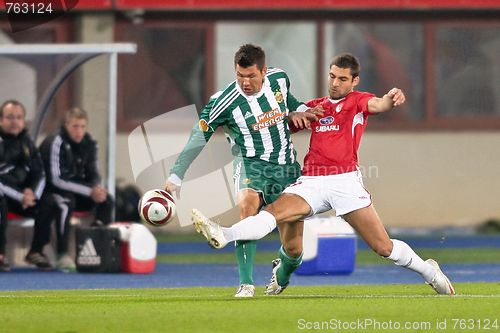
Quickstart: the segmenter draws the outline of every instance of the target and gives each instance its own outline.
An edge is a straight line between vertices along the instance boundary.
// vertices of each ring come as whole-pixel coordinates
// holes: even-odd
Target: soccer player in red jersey
[[[453,286],[434,260],[430,259],[424,261],[405,242],[395,239],[390,239],[372,203],[370,193],[363,187],[362,176],[358,167],[358,147],[369,116],[389,111],[405,102],[405,95],[399,88],[393,88],[380,98],[373,94],[354,90],[360,81],[360,65],[358,59],[352,55],[346,53],[335,56],[330,66],[328,82],[329,96],[315,99],[306,103],[315,112],[322,113],[320,119],[309,124],[311,129],[310,149],[304,160],[303,175],[293,184],[286,188],[281,196],[258,214],[247,218],[228,228],[223,228],[206,218],[198,210],[193,210],[193,219],[197,228],[209,241],[212,246],[220,249],[228,242],[240,239],[260,239],[273,230],[278,224],[282,245],[280,252],[280,258],[273,261],[273,274],[270,282],[266,287],[266,295],[277,295],[287,287],[291,273],[301,264],[303,222],[298,222],[310,216],[333,209],[337,216],[342,216],[377,254],[392,261],[396,264],[419,273],[424,279],[437,293],[451,295],[455,294]]]

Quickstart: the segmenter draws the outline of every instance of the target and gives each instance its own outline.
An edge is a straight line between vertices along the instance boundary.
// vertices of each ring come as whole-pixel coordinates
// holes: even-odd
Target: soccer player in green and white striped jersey
[[[308,122],[317,118],[311,113],[305,112],[308,108],[291,94],[289,78],[283,70],[276,68],[267,68],[265,61],[265,52],[259,47],[247,43],[237,51],[234,60],[236,79],[223,90],[213,95],[201,113],[199,122],[193,129],[188,142],[172,168],[165,189],[171,193],[179,194],[182,180],[189,166],[201,151],[217,128],[222,126],[231,143],[232,153],[235,157],[234,162],[234,179],[241,219],[256,214],[265,205],[275,200],[283,190],[300,176],[300,167],[296,160],[296,154],[290,136],[288,121],[292,121],[299,127],[307,126]],[[240,284],[235,297],[253,297],[255,290],[253,276],[253,262],[256,250],[256,241],[237,241],[236,246],[236,256],[239,268]],[[294,237],[285,233],[280,237]]]

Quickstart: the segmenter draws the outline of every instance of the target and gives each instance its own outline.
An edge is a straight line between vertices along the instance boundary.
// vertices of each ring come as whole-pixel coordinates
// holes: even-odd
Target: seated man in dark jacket
[[[55,201],[60,210],[60,214],[56,217],[58,268],[65,270],[73,270],[75,266],[73,259],[68,256],[68,242],[71,216],[74,210],[81,211],[94,210],[95,221],[93,225],[108,225],[111,221],[113,203],[112,199],[104,187],[100,185],[100,178],[97,163],[97,144],[87,132],[88,116],[86,111],[75,107],[66,112],[63,126],[58,134],[46,138],[41,145],[40,149],[47,177],[47,191]]]
[[[31,249],[25,258],[27,262],[35,265],[41,270],[49,270],[53,268],[46,257],[42,252],[45,241],[43,235],[50,231],[51,221],[57,210],[54,201],[48,196],[44,194],[45,176],[42,161],[38,150],[28,135],[25,128],[25,118],[26,112],[24,107],[19,101],[9,100],[0,105],[0,271],[9,271],[10,267],[5,256],[7,216],[8,211],[24,216],[35,217],[35,228],[34,237]]]

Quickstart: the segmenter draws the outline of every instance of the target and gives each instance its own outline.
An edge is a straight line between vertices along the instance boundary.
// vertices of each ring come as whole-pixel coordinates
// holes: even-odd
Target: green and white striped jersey
[[[213,95],[201,113],[199,123],[193,128],[190,139],[171,170],[171,174],[175,174],[182,179],[189,166],[218,127],[222,126],[232,145],[232,155],[250,158],[257,158],[270,163],[282,165],[295,163],[296,153],[293,146],[287,121],[288,111],[304,111],[308,109],[304,104],[298,101],[290,92],[290,85],[289,78],[283,70],[276,68],[268,68],[261,91],[253,96],[246,96],[235,80],[223,90]]]

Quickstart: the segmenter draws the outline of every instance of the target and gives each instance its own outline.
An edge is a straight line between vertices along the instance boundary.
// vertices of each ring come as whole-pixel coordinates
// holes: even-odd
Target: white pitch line
[[[105,297],[124,298],[159,298],[194,298],[192,299],[209,297],[216,298],[224,298],[227,296],[221,295],[204,295],[200,296],[194,295],[155,295],[133,294],[100,294],[78,295],[16,295],[0,295],[0,299],[3,298],[7,299],[10,298],[16,299],[19,298],[51,298],[72,297],[76,298],[89,297],[100,297],[107,298]]]
[[[488,295],[461,294],[451,296],[447,295],[394,295],[314,295],[281,295],[277,297],[301,298],[299,297],[308,298],[337,298],[335,299],[350,298],[360,299],[367,298],[382,298],[380,299],[389,298],[406,298],[410,299],[417,298],[447,298],[445,297],[454,298],[500,298],[500,295],[494,295],[496,294]]]
[[[433,298],[486,298],[500,298],[500,295],[487,295],[465,294],[460,294],[452,296],[442,295],[321,295],[315,294],[308,295],[300,294],[296,295],[263,296],[261,297],[257,296],[256,298],[267,298],[271,299],[290,298],[313,298],[336,299],[388,299],[395,298],[400,299]],[[223,300],[229,297],[220,294],[216,295],[162,295],[122,294],[95,294],[91,295],[74,295],[75,298],[89,297],[118,298],[153,298],[157,299],[174,298],[188,298],[192,299],[203,298],[217,298]],[[0,295],[0,298],[8,299],[33,298],[60,298],[62,295]],[[71,295],[66,295],[63,297],[74,297]]]

